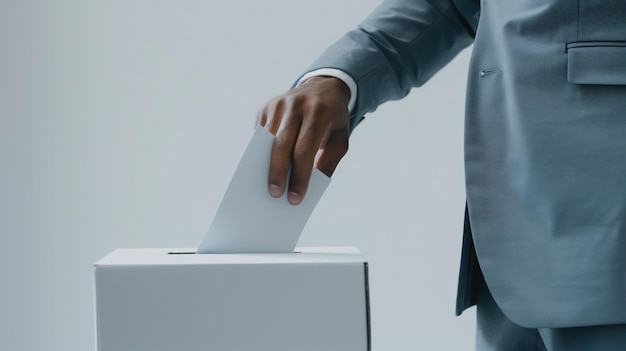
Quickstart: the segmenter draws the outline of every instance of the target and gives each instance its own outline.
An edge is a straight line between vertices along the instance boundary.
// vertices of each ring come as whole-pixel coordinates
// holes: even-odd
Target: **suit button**
[[[479,72],[479,76],[482,78],[491,75],[500,73],[502,71],[499,69],[484,69],[486,70],[482,70]]]

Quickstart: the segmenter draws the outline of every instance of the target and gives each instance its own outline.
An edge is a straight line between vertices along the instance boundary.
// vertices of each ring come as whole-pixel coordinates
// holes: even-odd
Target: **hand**
[[[348,104],[350,97],[350,91],[343,81],[333,77],[320,76],[309,78],[297,87],[269,101],[259,113],[258,123],[276,136],[272,150],[268,183],[268,190],[271,196],[277,198],[283,195],[289,181],[287,199],[293,205],[300,204],[306,193],[313,165],[328,176],[331,176],[342,157],[346,154],[348,147],[349,127]],[[290,179],[286,180],[290,164],[292,167]]]

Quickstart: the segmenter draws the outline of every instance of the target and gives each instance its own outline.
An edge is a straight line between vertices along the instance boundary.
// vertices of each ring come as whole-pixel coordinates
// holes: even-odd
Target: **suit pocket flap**
[[[567,44],[567,53],[568,57],[567,70],[568,81],[572,83],[579,84],[612,85],[626,85],[626,42],[578,42]]]

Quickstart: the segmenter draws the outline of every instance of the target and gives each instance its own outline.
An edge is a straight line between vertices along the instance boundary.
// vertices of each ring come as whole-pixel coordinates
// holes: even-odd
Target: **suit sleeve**
[[[361,121],[365,113],[372,112],[385,101],[399,99],[407,95],[412,87],[416,87],[423,84],[462,50],[473,42],[480,11],[479,0],[386,0],[373,13],[354,30],[348,33],[324,52],[307,71],[323,68],[332,68],[342,70],[351,76],[357,83],[358,93],[354,110],[351,115],[351,130]]]

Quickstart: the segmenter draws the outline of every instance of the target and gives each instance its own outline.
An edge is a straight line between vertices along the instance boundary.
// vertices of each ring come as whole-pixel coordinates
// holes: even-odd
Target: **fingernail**
[[[288,202],[293,205],[297,205],[302,201],[302,197],[298,194],[294,192],[289,192],[288,195]]]
[[[269,192],[271,196],[276,198],[281,196],[281,190],[279,186],[275,184],[270,184],[269,187]]]

